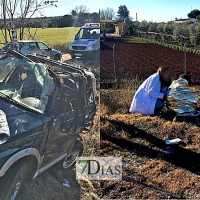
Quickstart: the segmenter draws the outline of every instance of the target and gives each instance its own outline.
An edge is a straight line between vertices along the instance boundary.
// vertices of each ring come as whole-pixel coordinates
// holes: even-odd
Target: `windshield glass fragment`
[[[44,113],[48,100],[49,95],[51,94],[54,88],[54,83],[49,74],[46,66],[45,65],[32,62],[29,62],[22,60],[14,58],[9,58],[0,61],[0,96],[5,95],[11,99],[29,108],[41,113]]]
[[[0,111],[0,145],[6,142],[10,136],[10,131],[7,120],[6,115],[1,109]]]

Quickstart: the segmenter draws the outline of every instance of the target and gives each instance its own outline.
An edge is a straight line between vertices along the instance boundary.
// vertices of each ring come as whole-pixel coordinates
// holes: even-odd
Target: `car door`
[[[35,54],[33,53],[38,54],[42,54],[42,53],[38,46],[37,42],[29,42],[27,46],[27,51],[26,55],[31,54]]]
[[[58,92],[54,99],[53,108],[53,118],[52,116],[53,122],[49,130],[49,134],[45,149],[44,158],[42,165],[43,166],[51,162],[60,156],[67,152],[68,147],[69,147],[71,142],[75,141],[76,137],[73,133],[76,127],[76,111],[72,109],[63,96],[59,93]]]
[[[40,48],[40,50],[44,56],[45,55],[51,57],[51,50],[50,52],[51,49],[46,45],[42,42],[39,42],[37,43],[39,48]]]

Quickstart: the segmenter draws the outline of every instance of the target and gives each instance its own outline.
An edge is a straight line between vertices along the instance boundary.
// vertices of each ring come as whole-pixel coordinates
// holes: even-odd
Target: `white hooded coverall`
[[[160,77],[159,73],[156,73],[152,75],[144,81],[135,94],[133,98],[131,106],[129,112],[134,113],[140,113],[144,115],[152,115],[154,114],[155,106],[157,99],[163,99],[164,95],[164,93],[161,93],[161,86]]]

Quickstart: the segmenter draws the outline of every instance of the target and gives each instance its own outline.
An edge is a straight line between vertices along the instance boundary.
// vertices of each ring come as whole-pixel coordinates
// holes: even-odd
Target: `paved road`
[[[69,54],[63,54],[62,57],[63,62],[66,60],[70,60],[71,59],[71,55]]]

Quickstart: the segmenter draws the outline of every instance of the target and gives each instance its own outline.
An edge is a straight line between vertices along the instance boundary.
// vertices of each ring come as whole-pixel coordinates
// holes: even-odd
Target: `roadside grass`
[[[97,156],[98,158],[100,151],[100,119],[100,111],[99,107],[100,107],[98,104],[96,115],[94,118],[93,123],[93,127],[91,132],[81,134],[83,140],[84,148],[83,156],[88,157],[93,157]],[[85,200],[100,200],[100,188],[101,186],[99,181],[95,181],[87,180],[88,179],[80,181],[79,180],[80,187],[80,191],[81,191],[80,195],[80,199]],[[100,94],[98,90],[98,97],[100,97]]]
[[[101,156],[117,156],[122,157],[123,163],[123,175],[128,176],[142,183],[145,183],[159,189],[171,192],[179,195],[183,198],[200,198],[200,180],[199,176],[200,168],[199,160],[200,146],[200,120],[198,119],[180,121],[176,120],[174,113],[165,113],[160,116],[144,116],[140,114],[132,114],[128,113],[131,102],[136,89],[135,87],[127,87],[127,85],[122,87],[107,90],[101,89],[101,98],[100,113],[101,121],[100,125],[101,137],[101,148],[100,152]],[[102,198],[109,199],[152,198],[169,198],[169,196],[136,184],[124,181],[120,182],[110,181],[103,184],[101,190],[103,191]],[[174,147],[175,154],[167,154],[165,140],[179,138],[184,143]],[[195,88],[197,93],[200,95],[199,88]],[[197,107],[200,107],[199,102]]]
[[[68,51],[68,48],[69,42],[73,40],[75,36],[79,29],[79,27],[67,27],[63,28],[44,28],[46,29],[38,28],[37,31],[36,35],[33,39],[42,41],[48,45],[52,48],[59,50],[65,53],[69,52]],[[4,43],[4,41],[2,33],[0,31],[0,43]],[[25,34],[24,40],[28,39],[26,35]],[[35,30],[34,28],[30,31],[34,32]],[[2,47],[5,45],[1,44],[0,47]]]
[[[55,45],[60,44],[67,43],[71,42],[74,38],[79,29],[79,27],[66,27],[64,28],[52,28],[38,29],[38,31],[35,38],[37,40],[41,40],[49,45]]]

